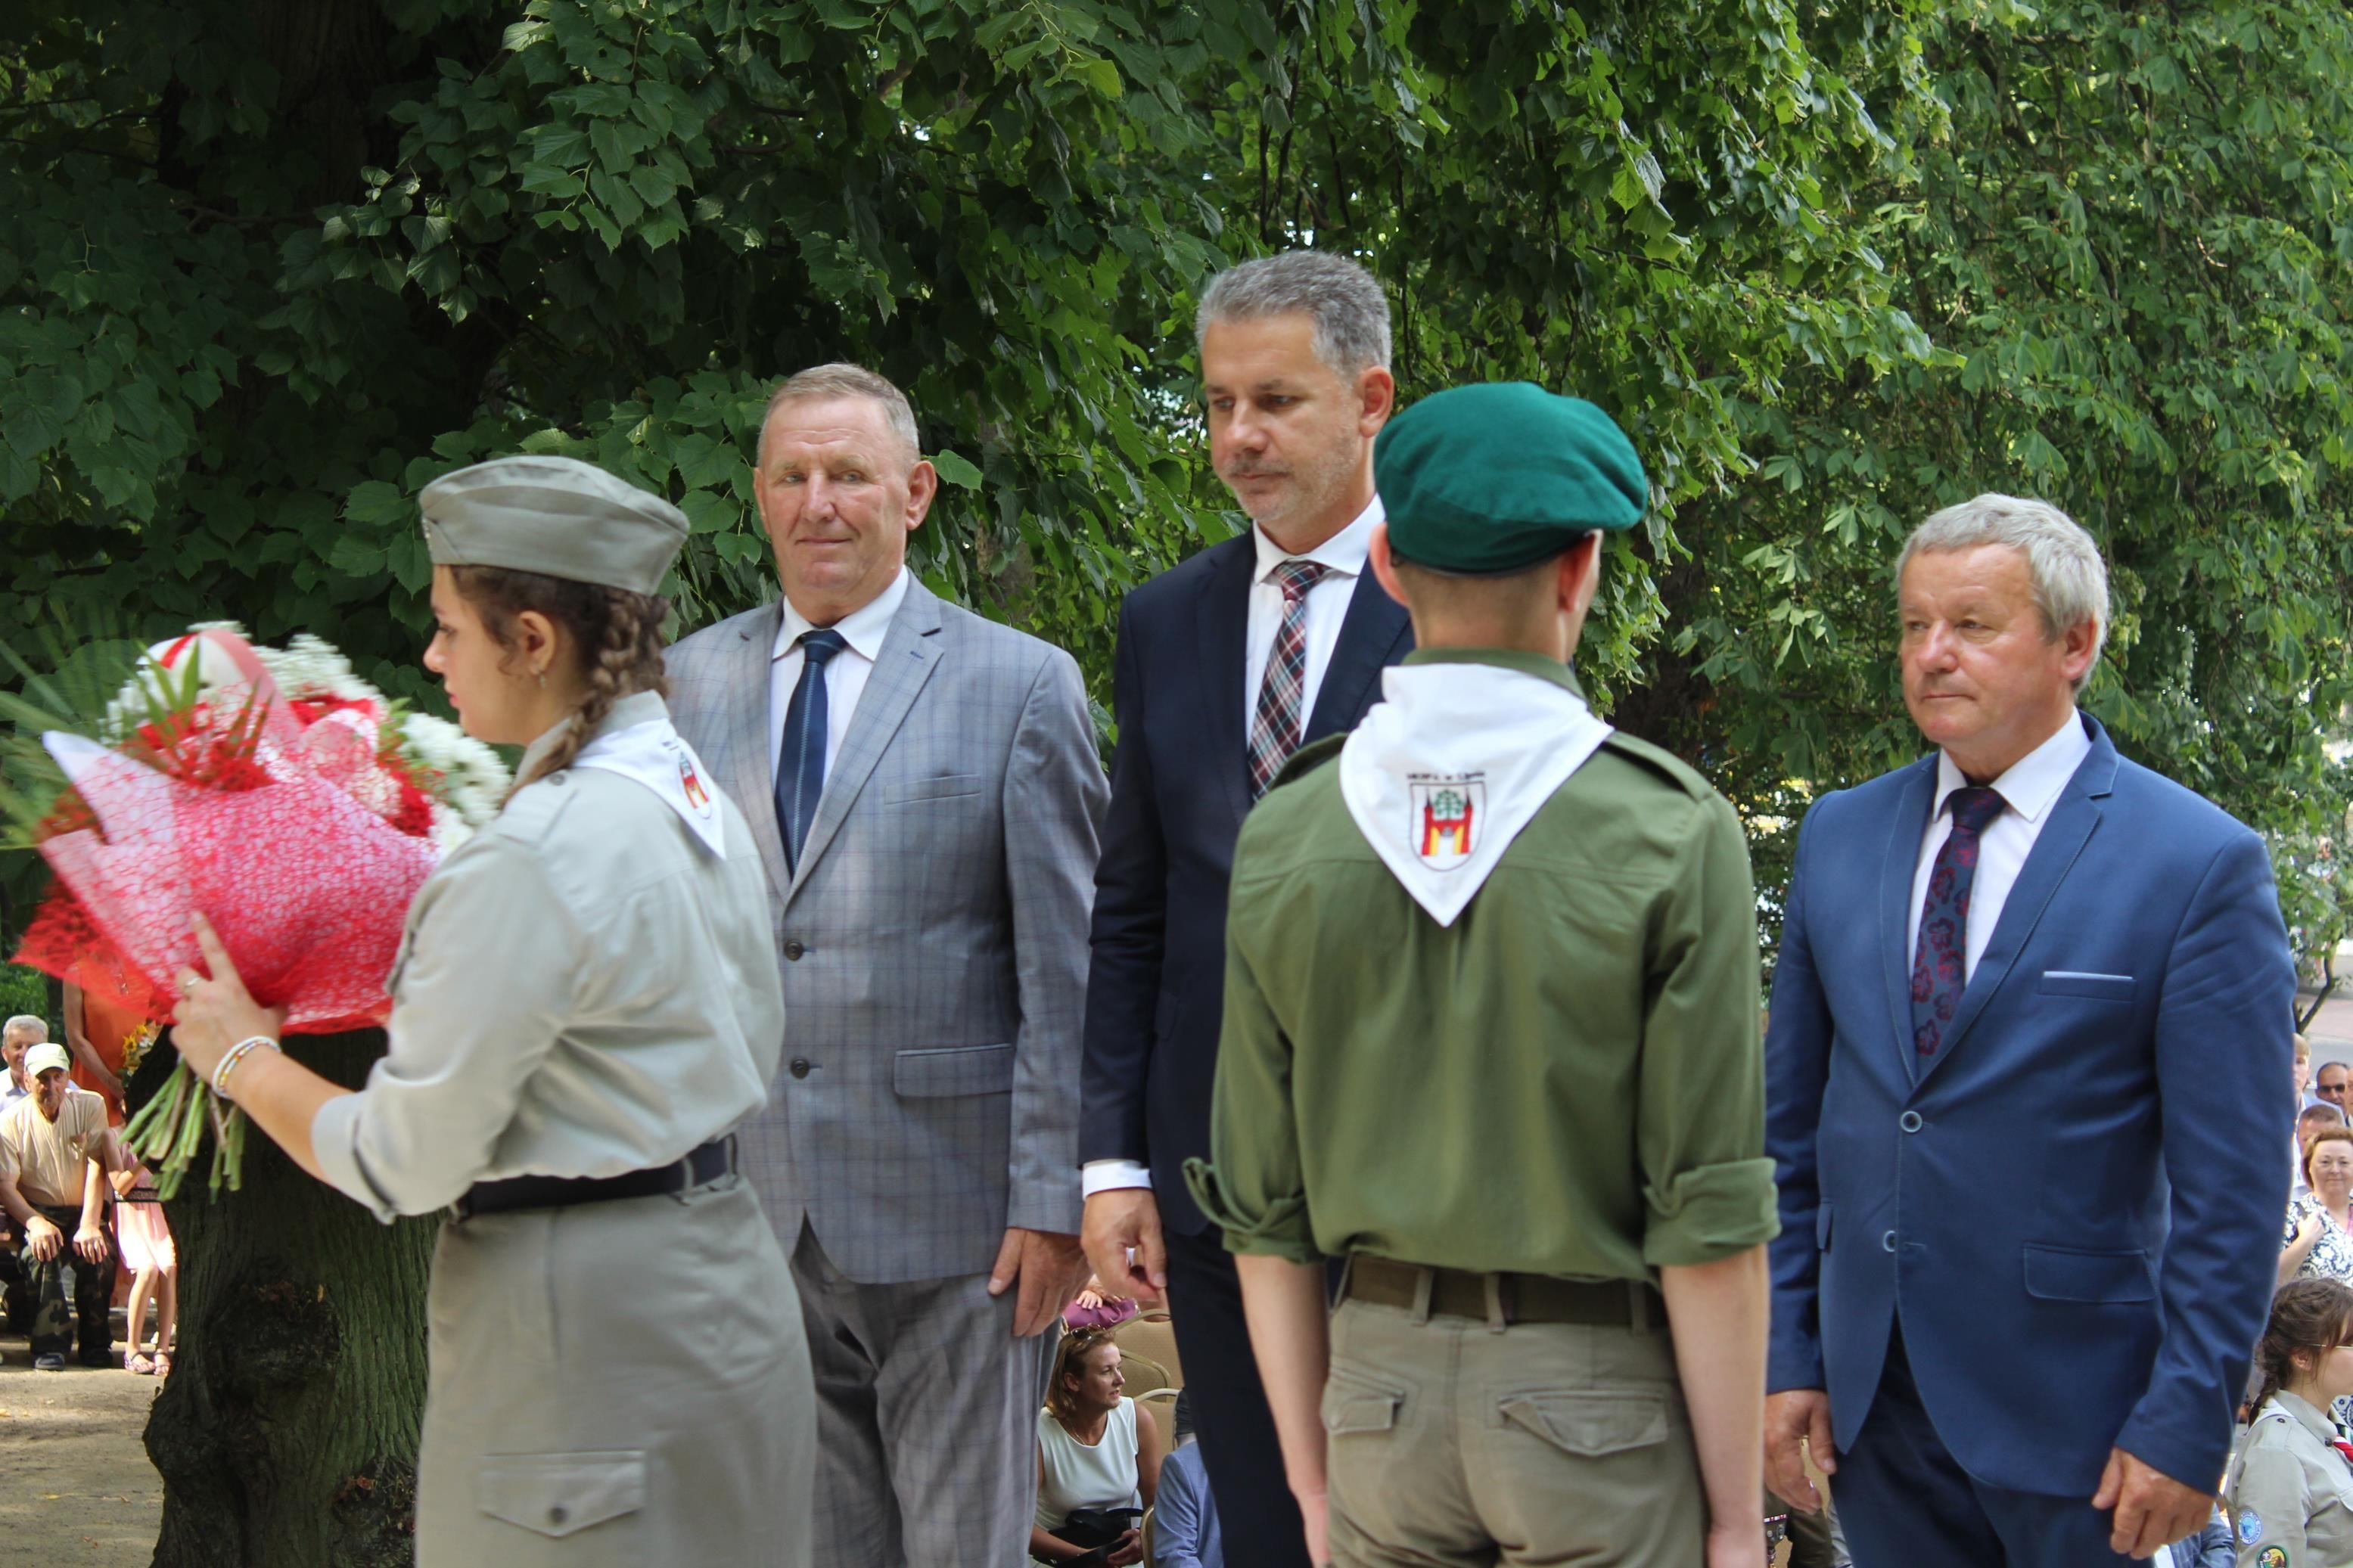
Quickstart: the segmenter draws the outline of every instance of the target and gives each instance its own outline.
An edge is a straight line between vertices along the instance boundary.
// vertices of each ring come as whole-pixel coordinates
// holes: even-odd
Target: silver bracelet
[[[248,1053],[257,1048],[266,1047],[274,1052],[281,1049],[277,1039],[265,1036],[248,1037],[230,1047],[216,1065],[212,1080],[214,1093],[224,1099],[229,1098],[227,1085],[231,1073]]]

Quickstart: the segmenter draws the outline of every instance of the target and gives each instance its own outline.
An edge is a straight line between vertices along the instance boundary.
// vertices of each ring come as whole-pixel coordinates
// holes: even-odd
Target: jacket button
[[[1918,1131],[1924,1124],[1922,1118],[1916,1110],[1905,1110],[1899,1120],[1899,1124],[1903,1131],[1908,1133]]]
[[[789,961],[797,961],[803,956],[806,950],[802,942],[797,940],[790,940],[784,944],[783,951],[785,957]]]
[[[551,1524],[560,1526],[565,1523],[568,1516],[567,1510],[560,1504],[549,1509],[548,1518]]]
[[[1897,1249],[1897,1233],[1892,1229],[1884,1233],[1881,1238],[1883,1250],[1894,1254]]]
[[[805,1079],[811,1070],[811,1065],[806,1058],[794,1058],[789,1065],[789,1071],[795,1079]]]

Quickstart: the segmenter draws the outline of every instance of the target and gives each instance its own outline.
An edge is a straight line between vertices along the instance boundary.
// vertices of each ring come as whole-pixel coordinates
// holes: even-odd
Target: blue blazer
[[[1250,801],[1245,721],[1248,597],[1256,561],[1252,536],[1248,532],[1202,552],[1130,593],[1122,607],[1113,680],[1118,732],[1097,878],[1084,1037],[1080,1159],[1131,1158],[1150,1166],[1164,1223],[1184,1235],[1198,1235],[1208,1225],[1182,1179],[1184,1159],[1208,1153],[1209,1107],[1221,1017],[1228,891],[1233,851]],[[1378,674],[1412,648],[1409,618],[1367,569],[1358,579],[1303,735],[1306,742],[1352,730],[1379,696]]]
[[[1906,941],[1914,874],[1937,775],[1935,755],[1813,805],[1800,832],[1767,1029],[1768,1147],[1778,1164],[1782,1233],[1772,1245],[1774,1287],[1768,1389],[1828,1388],[1837,1446],[1851,1447],[1872,1405],[1894,1321],[1936,1433],[1977,1479],[2017,1491],[2090,1497],[2114,1445],[2200,1490],[2217,1484],[2274,1278],[2287,1183],[2277,1151],[2283,1086],[2291,1080],[2294,971],[2264,846],[2253,832],[2194,794],[2119,756],[2102,727],[2085,716],[2092,751],[2054,803],[1967,988],[1945,1049],[1914,1074]]]

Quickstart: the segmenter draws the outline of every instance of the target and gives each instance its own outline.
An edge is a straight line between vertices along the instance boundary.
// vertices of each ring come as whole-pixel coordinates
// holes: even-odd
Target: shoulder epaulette
[[[1604,747],[1656,773],[1695,800],[1704,800],[1715,792],[1704,776],[1678,757],[1660,746],[1613,728],[1604,741]]]
[[[530,844],[541,842],[575,796],[573,774],[559,773],[537,780],[512,795],[486,831],[500,837]]]

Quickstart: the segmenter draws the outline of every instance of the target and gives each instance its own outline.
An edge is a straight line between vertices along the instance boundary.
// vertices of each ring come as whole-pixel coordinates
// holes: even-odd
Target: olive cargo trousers
[[[1692,1436],[1667,1333],[1622,1326],[1523,1322],[1493,1330],[1483,1321],[1344,1300],[1332,1320],[1332,1362],[1321,1411],[1328,1439],[1329,1548],[1338,1568],[1468,1568],[1571,1561],[1599,1568],[1691,1568],[1702,1559],[1707,1516]]]

